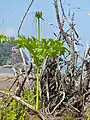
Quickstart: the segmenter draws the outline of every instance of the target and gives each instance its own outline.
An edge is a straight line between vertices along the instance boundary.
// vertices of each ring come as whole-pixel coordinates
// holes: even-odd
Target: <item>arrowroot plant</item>
[[[19,35],[17,40],[14,40],[13,43],[18,45],[19,48],[25,48],[29,51],[32,56],[34,60],[34,64],[36,65],[36,109],[39,109],[39,86],[40,88],[39,83],[39,77],[40,67],[43,61],[46,57],[47,56],[51,57],[55,57],[59,55],[64,55],[65,52],[69,50],[65,47],[64,46],[63,42],[62,42],[59,40],[55,40],[51,38],[49,39],[43,38],[42,40],[40,37],[40,19],[42,16],[42,12],[36,12],[36,16],[38,25],[37,24],[38,32],[38,39],[37,39],[34,37],[26,37],[23,35]]]

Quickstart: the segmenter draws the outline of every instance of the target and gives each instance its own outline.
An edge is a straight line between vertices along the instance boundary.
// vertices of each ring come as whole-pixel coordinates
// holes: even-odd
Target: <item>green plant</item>
[[[36,64],[37,73],[36,74],[37,81],[36,84],[36,97],[37,95],[36,100],[36,107],[38,110],[38,105],[39,107],[38,103],[39,101],[38,102],[39,98],[39,76],[40,66],[45,58],[46,58],[46,56],[54,57],[61,54],[63,55],[67,50],[63,45],[63,43],[61,41],[52,39],[51,38],[47,40],[48,39],[42,39],[42,42],[40,43],[38,43],[38,40],[34,37],[30,37],[26,38],[26,37],[22,35],[23,36],[18,36],[19,39],[14,41],[12,41],[20,47],[27,48],[32,55],[34,60],[34,64]]]
[[[22,99],[30,104],[30,105],[35,106],[35,99],[36,95],[34,90],[25,89],[24,92],[24,96],[22,96]]]
[[[55,40],[51,38],[49,39],[45,39],[45,38],[41,40],[40,39],[40,19],[42,16],[42,12],[36,12],[36,17],[38,25],[37,30],[38,28],[38,39],[37,39],[34,37],[30,37],[26,38],[25,36],[21,35],[18,36],[18,39],[13,41],[13,43],[17,44],[20,48],[27,48],[30,53],[30,55],[31,53],[34,59],[34,63],[36,64],[36,71],[37,69],[36,75],[36,79],[37,77],[36,82],[36,109],[40,108],[39,107],[39,76],[40,66],[45,58],[47,57],[45,56],[49,56],[51,57],[56,56],[60,54],[64,54],[67,50],[68,49],[64,47],[62,42],[59,40]],[[0,42],[8,41],[8,37],[3,35],[4,34],[0,35]]]
[[[37,77],[36,86],[36,109],[40,108],[39,107],[39,66],[37,64],[37,68],[36,79]],[[37,20],[38,26],[37,25],[38,31],[38,41],[37,41],[39,45],[40,43],[40,19],[42,16],[42,12],[36,12],[36,16],[35,14]]]
[[[65,112],[67,113],[63,113],[63,120],[75,120],[75,119],[74,115],[70,112]]]
[[[2,43],[6,41],[8,41],[8,37],[2,34],[0,34],[0,43]]]
[[[45,38],[41,40],[40,39],[40,19],[42,16],[42,12],[36,12],[36,16],[38,23],[38,39],[37,39],[34,37],[26,37],[23,35],[19,35],[17,40],[14,40],[13,43],[18,45],[21,48],[26,48],[30,53],[33,57],[34,61],[34,63],[36,66],[36,71],[37,69],[36,76],[36,80],[37,78],[36,83],[36,109],[40,108],[39,107],[39,76],[40,66],[45,58],[47,57],[45,56],[53,57],[57,57],[55,56],[62,54],[60,55],[64,55],[65,52],[69,50],[63,46],[65,45],[59,40],[55,40],[51,38],[49,39],[45,39]]]
[[[59,40],[55,40],[51,38],[49,39],[43,38],[42,40],[40,37],[40,19],[42,16],[42,12],[36,12],[36,16],[38,24],[38,39],[37,39],[34,37],[25,37],[24,35],[20,35],[19,34],[18,39],[12,41],[12,43],[16,44],[20,47],[18,48],[26,48],[30,53],[33,57],[34,61],[34,63],[36,66],[36,94],[35,91],[31,91],[25,90],[24,92],[24,96],[21,98],[26,101],[32,105],[36,107],[36,109],[39,109],[40,102],[39,97],[39,77],[40,67],[43,62],[43,61],[47,56],[52,57],[56,57],[60,55],[64,55],[65,52],[69,50],[65,47],[64,46],[63,42]],[[4,108],[6,107],[1,108],[2,105],[4,104],[6,104],[1,102],[0,105],[0,115],[2,116],[2,120],[17,120],[19,117],[19,120],[24,120],[26,115],[25,108],[25,107],[21,105],[21,104],[14,100],[13,101],[10,105],[11,106]],[[8,37],[3,35],[0,35],[0,41],[1,43],[5,41],[8,41]]]
[[[90,108],[86,108],[85,111],[84,116],[88,117],[87,118],[87,120],[90,120]]]
[[[90,117],[88,117],[87,120],[90,120]]]
[[[22,120],[26,119],[25,118],[25,114],[26,116],[25,111],[25,107],[21,105],[21,104],[14,100],[13,101],[10,105],[11,106],[5,107],[5,106],[8,101],[4,102],[6,101],[2,102],[0,102],[0,119],[3,120],[19,120],[17,119]]]
[[[38,28],[38,39],[37,39],[34,37],[28,37],[28,38],[23,35],[19,35],[17,40],[14,40],[13,43],[18,45],[20,48],[24,47],[22,48],[27,48],[27,49],[30,53],[31,54],[32,54],[34,60],[34,64],[36,64],[36,71],[37,69],[36,76],[36,96],[35,94],[36,100],[36,109],[40,108],[39,107],[39,102],[40,104],[39,99],[39,76],[40,66],[45,58],[47,57],[45,56],[53,57],[57,57],[55,56],[62,54],[63,56],[65,52],[69,50],[63,46],[65,45],[59,40],[55,40],[51,38],[49,39],[45,39],[45,38],[41,40],[40,35],[40,19],[42,16],[42,12],[36,12],[36,17],[38,25],[37,30]],[[4,34],[0,35],[0,41],[1,43],[7,41],[8,41],[8,37],[3,35]]]
[[[3,101],[2,102],[0,97],[0,120],[25,120],[25,119],[27,116],[28,109],[26,107],[19,103],[15,100],[12,101],[8,107],[6,107],[8,102],[9,102],[11,98],[7,96],[6,95],[6,99],[5,97]],[[22,99],[30,104],[30,105],[35,106],[35,100],[34,100],[36,96],[35,93],[35,91],[33,90],[25,89],[24,92],[24,96],[23,94]]]
[[[0,34],[0,65],[2,65],[5,64],[7,60],[7,57],[5,56],[7,54],[8,55],[9,51],[3,51],[6,50],[6,48],[2,50],[2,46],[4,45],[2,43],[7,42],[8,41],[8,37],[6,36],[3,33],[2,34]],[[2,45],[1,44],[2,44]]]

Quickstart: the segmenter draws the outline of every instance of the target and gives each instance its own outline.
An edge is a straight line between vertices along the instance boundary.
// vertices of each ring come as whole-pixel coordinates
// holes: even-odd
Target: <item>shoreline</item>
[[[13,69],[11,68],[0,68],[0,74],[14,74]]]

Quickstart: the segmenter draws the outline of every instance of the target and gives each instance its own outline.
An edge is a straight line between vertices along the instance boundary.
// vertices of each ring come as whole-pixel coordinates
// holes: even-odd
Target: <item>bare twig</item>
[[[67,105],[75,111],[79,113],[80,113],[80,111],[72,105],[70,104]]]
[[[23,24],[25,18],[32,5],[34,1],[35,0],[32,0],[30,4],[29,5],[29,6],[26,11],[20,23],[18,30],[18,36],[19,34],[19,33]],[[24,65],[26,64],[24,56],[21,48],[20,49],[20,54],[21,54]],[[26,67],[24,67],[25,69],[26,72]]]
[[[9,92],[18,80],[19,75],[18,75],[10,87],[9,90]]]
[[[25,18],[28,12],[32,5],[34,1],[35,0],[32,0],[30,4],[29,5],[29,6],[26,11],[22,19],[18,29],[18,36],[19,34],[19,33],[23,24]],[[26,64],[24,56],[21,48],[20,49],[20,54],[21,54],[24,65]],[[24,67],[25,69],[26,72],[26,67]]]
[[[62,27],[59,15],[58,5],[57,0],[54,0],[54,5],[55,7],[57,20],[60,31],[61,33],[62,31]]]
[[[60,5],[62,12],[63,15],[65,19],[70,27],[72,26],[73,29],[77,37],[78,39],[79,37],[79,36],[74,27],[73,24],[69,23],[69,22],[65,14],[64,9],[62,4],[62,0],[60,0]],[[74,14],[73,15],[74,17]]]
[[[27,14],[32,5],[34,1],[35,0],[32,0],[30,4],[29,5],[29,6],[26,11],[20,23],[18,30],[18,36],[21,29],[22,25]]]
[[[20,97],[22,90],[23,92],[23,87],[26,81],[28,76],[30,73],[32,69],[32,62],[30,68],[25,76],[24,81],[23,79],[22,85],[21,83],[19,87],[18,85],[18,91],[14,92],[17,93],[15,95],[19,97]],[[13,100],[13,97],[8,104],[7,107],[8,107]],[[15,81],[16,82],[18,78],[14,81],[13,85],[14,83],[15,85]]]
[[[62,12],[63,15],[69,25],[70,25],[70,24],[65,14],[64,9],[62,4],[62,0],[60,0],[60,5]]]
[[[72,105],[76,106],[74,105],[82,101],[84,97],[85,99],[90,95],[90,91],[88,91],[80,97],[78,97],[80,98],[76,100]]]
[[[53,114],[57,108],[63,101],[65,98],[65,92],[61,91],[62,96],[63,95],[61,100],[60,101],[54,108],[51,113],[48,114]]]

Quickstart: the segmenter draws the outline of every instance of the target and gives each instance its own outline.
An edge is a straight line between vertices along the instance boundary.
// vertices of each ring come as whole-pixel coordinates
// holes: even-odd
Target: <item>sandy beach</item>
[[[3,90],[7,90],[12,84],[15,79],[13,70],[10,68],[0,68],[0,89]]]
[[[12,84],[14,80],[14,75],[9,73],[0,73],[0,88],[1,90],[5,90],[9,88]],[[13,79],[10,79],[11,78]]]

